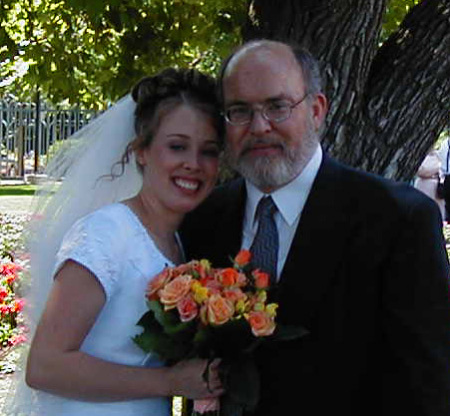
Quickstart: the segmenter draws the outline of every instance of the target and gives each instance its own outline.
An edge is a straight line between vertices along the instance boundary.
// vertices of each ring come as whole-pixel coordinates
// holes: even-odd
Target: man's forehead
[[[274,42],[265,42],[263,43],[255,42],[244,47],[235,53],[228,63],[224,74],[224,78],[227,78],[235,72],[237,68],[242,69],[246,68],[247,70],[253,66],[262,66],[266,64],[269,65],[274,62],[288,66],[293,65],[298,66],[298,65],[292,52],[288,46]]]
[[[269,100],[289,98],[297,94],[301,94],[304,88],[303,75],[301,70],[295,59],[289,59],[289,56],[273,53],[266,49],[262,51],[255,49],[248,54],[241,55],[240,59],[234,62],[232,67],[228,74],[223,79],[222,87],[225,101],[228,105],[232,102],[263,102]]]

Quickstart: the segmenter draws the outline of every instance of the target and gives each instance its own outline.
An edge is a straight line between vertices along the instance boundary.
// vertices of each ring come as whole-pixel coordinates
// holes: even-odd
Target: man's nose
[[[254,109],[252,118],[250,122],[249,129],[251,133],[257,135],[266,133],[272,129],[272,126],[270,122],[263,115],[262,111],[259,109]]]

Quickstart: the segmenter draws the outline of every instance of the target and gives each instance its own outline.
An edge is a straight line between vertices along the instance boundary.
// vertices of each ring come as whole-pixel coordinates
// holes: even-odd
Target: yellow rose
[[[257,295],[257,301],[263,303],[265,303],[267,300],[267,292],[263,290],[261,291],[259,291]]]
[[[273,303],[266,305],[266,311],[270,317],[275,317],[277,313],[278,304],[274,303]]]
[[[235,305],[236,312],[239,314],[244,314],[248,308],[249,304],[249,302],[248,301],[244,299],[241,299],[237,301]]]
[[[258,302],[254,304],[253,309],[255,311],[264,311],[265,309],[264,303]]]
[[[211,269],[211,265],[210,261],[206,260],[207,259],[203,259],[201,260],[200,261],[200,265],[202,266],[206,273],[209,273]]]
[[[202,285],[199,281],[193,281],[192,284],[191,288],[195,301],[199,304],[200,304],[207,300],[209,292],[208,288],[203,286]]]

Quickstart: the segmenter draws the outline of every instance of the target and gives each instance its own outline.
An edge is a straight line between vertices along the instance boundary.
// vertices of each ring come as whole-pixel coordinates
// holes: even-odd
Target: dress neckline
[[[173,260],[169,259],[160,248],[157,243],[156,240],[150,231],[145,227],[136,213],[126,204],[122,202],[118,202],[117,204],[125,208],[130,215],[141,230],[147,237],[151,241],[153,245],[161,256],[165,259],[166,263],[170,263],[169,266],[174,266],[177,264]],[[178,245],[181,255],[181,263],[184,263],[186,260],[184,249],[178,232],[176,232],[175,235],[176,241]]]

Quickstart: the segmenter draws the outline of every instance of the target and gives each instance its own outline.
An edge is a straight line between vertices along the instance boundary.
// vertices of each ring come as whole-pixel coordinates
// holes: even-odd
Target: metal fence
[[[22,177],[26,174],[33,173],[41,173],[45,167],[49,151],[60,142],[66,139],[72,134],[88,123],[97,114],[93,111],[78,108],[68,109],[58,109],[52,108],[42,101],[22,103],[15,100],[11,96],[0,100],[0,155],[0,176],[5,177]]]

